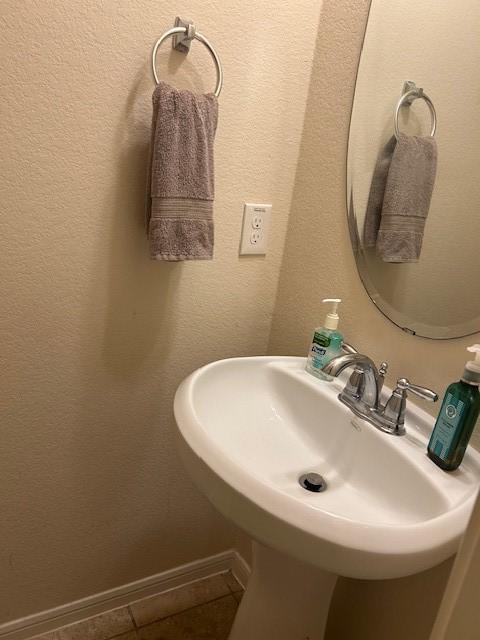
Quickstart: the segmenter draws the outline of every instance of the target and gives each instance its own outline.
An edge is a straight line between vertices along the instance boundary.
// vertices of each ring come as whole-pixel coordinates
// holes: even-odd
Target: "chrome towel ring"
[[[411,82],[405,82],[404,89],[401,97],[397,103],[394,116],[394,128],[395,136],[398,140],[400,133],[398,121],[400,109],[404,106],[410,106],[415,99],[423,99],[426,103],[429,109],[431,115],[432,123],[430,134],[431,137],[434,137],[437,125],[437,120],[436,111],[432,101],[423,91],[423,89],[416,87],[415,83]]]
[[[156,42],[153,48],[152,55],[152,68],[153,74],[156,84],[160,83],[156,68],[156,58],[157,52],[162,43],[170,37],[182,34],[183,38],[180,38],[178,43],[174,43],[174,48],[185,51],[187,43],[194,39],[199,41],[205,45],[212,57],[216,67],[217,77],[217,81],[214,93],[215,97],[219,97],[223,84],[223,72],[221,63],[219,57],[211,43],[199,32],[197,32],[193,23],[186,26],[177,26],[165,32]]]

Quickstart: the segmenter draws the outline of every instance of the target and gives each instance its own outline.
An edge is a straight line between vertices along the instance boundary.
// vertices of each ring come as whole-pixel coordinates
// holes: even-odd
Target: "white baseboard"
[[[8,622],[0,625],[0,640],[23,640],[81,620],[146,597],[172,589],[206,577],[231,570],[239,582],[245,587],[250,573],[249,566],[236,550],[229,550],[213,556],[191,562],[146,578],[74,601],[60,606]]]

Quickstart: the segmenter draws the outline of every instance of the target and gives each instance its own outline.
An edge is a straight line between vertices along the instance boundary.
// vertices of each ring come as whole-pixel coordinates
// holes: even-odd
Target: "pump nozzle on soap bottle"
[[[339,316],[337,313],[338,305],[343,301],[340,299],[323,299],[321,303],[332,303],[332,307],[331,311],[327,313],[324,324],[325,328],[331,329],[332,330],[336,330],[338,326],[339,320]]]
[[[480,384],[480,344],[476,344],[469,347],[467,347],[467,351],[475,354],[475,358],[466,362],[464,372],[462,379],[467,382],[475,384]]]
[[[315,329],[307,359],[306,370],[317,378],[328,381],[333,379],[321,370],[329,361],[342,354],[343,335],[337,331],[339,320],[339,316],[337,312],[338,306],[343,300],[337,298],[335,299],[324,299],[321,303],[331,303],[332,307],[325,317],[324,326]]]

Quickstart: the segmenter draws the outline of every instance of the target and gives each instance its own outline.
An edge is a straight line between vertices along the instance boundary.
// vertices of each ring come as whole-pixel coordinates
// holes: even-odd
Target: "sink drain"
[[[311,473],[303,474],[298,480],[300,485],[305,489],[312,492],[324,492],[327,488],[327,484],[324,478],[320,475],[316,473],[312,472]]]

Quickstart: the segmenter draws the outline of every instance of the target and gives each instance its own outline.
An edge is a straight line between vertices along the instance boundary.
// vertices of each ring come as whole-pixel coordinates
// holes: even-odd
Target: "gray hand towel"
[[[213,148],[218,116],[218,103],[215,94],[196,95],[186,90],[177,90],[161,81],[155,89],[152,98],[153,104],[151,154],[149,166],[146,221],[149,240],[150,255],[151,259],[172,261],[187,260],[211,259],[213,255],[214,234],[213,219],[214,177],[214,161]]]
[[[364,247],[371,248],[376,246],[378,233],[380,226],[383,203],[388,174],[393,154],[396,144],[396,139],[393,135],[379,153],[375,167],[370,188],[365,218],[363,233],[363,239]]]
[[[417,262],[420,256],[424,233],[425,224],[428,213],[435,180],[437,160],[437,148],[435,139],[431,137],[408,136],[401,133],[394,149],[388,173],[383,201],[380,226],[377,238],[377,252],[383,261],[404,263]]]

